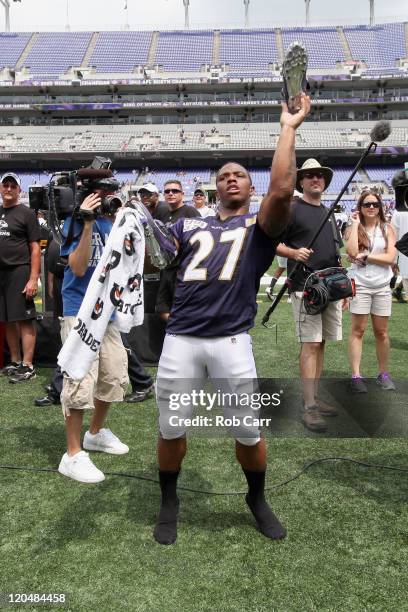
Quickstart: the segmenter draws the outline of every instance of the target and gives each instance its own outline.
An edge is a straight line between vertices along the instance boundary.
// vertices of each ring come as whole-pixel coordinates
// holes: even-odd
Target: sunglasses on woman
[[[377,202],[368,202],[366,203],[362,203],[361,206],[363,208],[373,208],[378,209],[380,208],[380,204]]]

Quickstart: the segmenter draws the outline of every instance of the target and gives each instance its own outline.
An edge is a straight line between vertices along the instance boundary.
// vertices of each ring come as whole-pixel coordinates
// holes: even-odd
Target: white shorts
[[[364,315],[371,314],[388,317],[391,315],[392,305],[392,292],[389,285],[378,288],[370,288],[359,285],[356,285],[356,295],[350,299],[349,306],[350,313],[355,314],[362,314]]]
[[[235,336],[204,338],[192,336],[166,334],[157,373],[156,396],[159,415],[159,429],[163,439],[176,439],[184,436],[188,427],[185,423],[185,419],[191,419],[195,407],[194,394],[203,390],[208,379],[214,382],[212,391],[219,391],[226,396],[232,395],[238,399],[239,406],[221,403],[224,419],[231,419],[233,415],[238,416],[240,422],[227,427],[235,439],[247,446],[254,445],[260,441],[259,427],[252,425],[252,419],[257,419],[259,411],[253,410],[251,406],[239,404],[239,398],[248,396],[257,391],[257,375],[252,350],[252,341],[249,333],[242,333]],[[187,399],[175,409],[175,398],[183,395]],[[206,415],[211,418],[211,411]]]

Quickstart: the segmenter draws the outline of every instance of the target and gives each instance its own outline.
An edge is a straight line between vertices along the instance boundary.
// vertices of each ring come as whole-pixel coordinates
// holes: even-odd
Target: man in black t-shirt
[[[153,218],[163,222],[163,216],[167,215],[168,210],[168,206],[166,204],[159,201],[159,190],[154,183],[149,182],[144,184],[140,187],[138,191],[139,197],[142,203],[149,211]]]
[[[169,180],[164,185],[164,190],[165,201],[168,206],[168,211],[163,214],[160,220],[167,225],[173,225],[178,219],[185,218],[202,217],[197,209],[192,206],[185,205],[183,200],[184,194],[181,182],[177,180]],[[156,305],[156,312],[160,315],[163,320],[167,321],[173,302],[178,265],[179,262],[177,258],[169,267],[162,271],[160,281]]]
[[[339,265],[338,246],[340,240],[334,220],[330,217],[311,249],[304,247],[310,242],[321,222],[327,216],[327,210],[321,202],[323,192],[331,182],[333,172],[330,168],[321,166],[316,159],[308,159],[298,171],[296,189],[302,192],[302,197],[293,201],[291,208],[291,217],[285,233],[283,243],[278,246],[277,254],[288,258],[288,275],[299,261],[306,265],[300,268],[293,279],[289,288],[298,339],[301,344],[300,361],[300,369],[303,391],[302,423],[309,429],[318,432],[324,432],[327,428],[323,416],[335,416],[337,413],[335,409],[317,398],[318,386],[323,366],[325,340],[342,340],[342,315],[341,302],[331,302],[323,313],[314,315],[307,314],[304,308],[302,297],[305,282],[311,271],[319,270]]]
[[[6,322],[6,337],[10,352],[11,362],[3,371],[10,376],[10,382],[15,383],[35,377],[35,371],[32,364],[36,339],[36,330],[34,322],[36,315],[34,298],[37,294],[41,263],[40,241],[40,228],[34,212],[19,203],[21,188],[20,178],[15,174],[10,172],[3,175],[0,180],[0,193],[3,203],[0,209],[0,321]],[[22,356],[20,347],[21,338]]]

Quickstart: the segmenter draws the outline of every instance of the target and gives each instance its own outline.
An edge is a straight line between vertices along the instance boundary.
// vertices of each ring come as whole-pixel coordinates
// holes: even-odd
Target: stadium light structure
[[[190,0],[183,0],[183,2],[185,9],[185,28],[188,29],[189,29],[189,8]]]
[[[309,27],[310,19],[310,0],[305,0],[306,16],[305,24],[307,28],[308,25]]]
[[[374,8],[374,0],[369,0],[370,6],[370,26],[373,26],[375,21]]]
[[[250,0],[244,0],[245,12],[245,27],[249,27],[249,8]]]
[[[68,33],[70,31],[69,14],[69,0],[66,0],[66,22],[65,29]]]
[[[128,0],[125,0],[124,4],[125,18],[125,23],[124,28],[125,30],[129,30],[130,28],[129,24],[128,11]]]
[[[5,9],[5,30],[6,32],[10,32],[10,0],[0,0],[1,3]],[[13,2],[21,2],[21,0],[13,0]]]

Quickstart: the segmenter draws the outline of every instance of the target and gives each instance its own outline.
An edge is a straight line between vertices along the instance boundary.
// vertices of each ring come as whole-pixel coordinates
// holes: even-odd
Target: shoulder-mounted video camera
[[[53,174],[48,186],[34,185],[29,187],[29,206],[37,212],[42,211],[50,213],[58,223],[75,214],[80,220],[81,216],[79,209],[82,203],[87,196],[99,189],[103,190],[109,194],[102,198],[101,205],[94,211],[93,216],[114,215],[122,205],[121,199],[113,194],[120,188],[117,180],[113,178],[113,173],[110,167],[111,159],[96,156],[90,166],[73,171],[66,171]]]
[[[85,219],[95,219],[102,216],[113,216],[122,205],[121,197],[114,195],[119,188],[119,183],[113,176],[110,159],[96,156],[90,166],[73,171],[58,172],[53,174],[47,186],[29,186],[29,206],[37,212],[41,211],[45,213],[47,218],[47,224],[55,238],[60,242],[65,238],[62,234],[61,227],[64,220],[71,217],[71,221],[66,241],[72,241],[74,232],[75,221],[81,222]],[[106,193],[101,196],[101,205],[92,211],[82,211],[80,207],[85,198],[98,190],[102,190]]]

